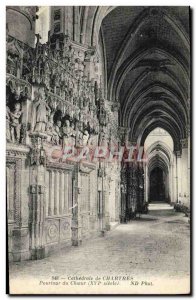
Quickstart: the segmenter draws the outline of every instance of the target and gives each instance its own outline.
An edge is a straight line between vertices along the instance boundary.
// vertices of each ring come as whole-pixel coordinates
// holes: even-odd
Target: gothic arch
[[[172,163],[172,150],[170,148],[165,142],[161,141],[155,141],[154,143],[150,145],[146,151],[146,154],[149,155],[152,153],[154,152],[152,151],[158,150],[164,153],[167,158],[169,163]]]
[[[161,120],[157,121],[151,120],[143,129],[138,136],[137,141],[138,145],[144,146],[144,143],[147,137],[151,131],[158,127],[160,127],[167,131],[169,133],[173,140],[174,144],[174,151],[179,150],[180,150],[180,134],[177,130],[176,132],[176,128],[172,127],[170,123],[165,122],[165,120]]]

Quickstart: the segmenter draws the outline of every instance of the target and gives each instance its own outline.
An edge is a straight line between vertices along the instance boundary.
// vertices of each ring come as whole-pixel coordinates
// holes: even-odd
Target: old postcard
[[[191,128],[190,72],[190,8],[184,6],[6,6],[6,178],[7,210],[7,252],[9,273],[7,294],[74,294],[163,295],[191,294],[190,216],[191,198],[190,188]]]

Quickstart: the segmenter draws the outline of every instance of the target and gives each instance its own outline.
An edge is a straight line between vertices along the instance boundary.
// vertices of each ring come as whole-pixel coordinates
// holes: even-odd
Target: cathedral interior
[[[6,176],[8,249],[10,262],[44,259],[59,250],[71,246],[81,246],[93,237],[102,236],[120,226],[137,226],[137,218],[148,213],[149,206],[167,205],[172,208],[176,206],[181,207],[190,213],[190,27],[190,16],[189,7],[98,6],[6,6],[6,45],[7,49],[6,64]]]

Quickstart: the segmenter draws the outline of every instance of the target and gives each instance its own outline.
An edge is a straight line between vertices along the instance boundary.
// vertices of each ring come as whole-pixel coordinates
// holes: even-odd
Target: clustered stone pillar
[[[188,182],[187,169],[188,171],[188,140],[187,138],[182,140],[181,141],[182,148],[181,165],[182,163],[181,170],[182,173],[181,178],[182,196],[182,202],[187,206],[191,205],[190,204],[188,200],[189,189]]]
[[[177,201],[189,207],[190,206],[189,195],[189,188],[190,190],[189,181],[189,177],[187,173],[188,172],[190,171],[189,166],[189,156],[188,139],[186,138],[181,140],[181,151],[176,151],[176,183],[177,197]]]
[[[177,181],[176,166],[175,156],[172,156],[172,159],[170,163],[170,167],[169,178],[171,193],[171,200],[170,198],[171,202],[169,203],[174,204],[172,203],[176,202],[177,196],[177,188],[176,183]]]
[[[148,203],[146,202],[148,202],[148,194],[149,184],[148,179],[149,181],[148,176],[148,170],[147,163],[145,163],[144,168],[144,202]]]
[[[111,188],[111,183],[112,181],[111,176],[106,176],[105,180],[104,181],[104,187],[103,194],[105,205],[105,228],[106,230],[110,230],[110,219],[109,202],[109,195]],[[114,202],[113,203],[114,207],[115,205],[115,196],[113,199]],[[107,188],[108,186],[108,190]]]
[[[106,194],[104,182],[105,180],[105,171],[104,164],[102,163],[100,163],[100,166],[98,170],[98,203],[99,209],[98,213],[99,219],[99,225],[100,231],[104,234],[105,231],[107,226],[106,227],[105,210]]]
[[[177,202],[181,201],[181,151],[179,150],[177,151],[176,152],[176,181],[177,197]]]

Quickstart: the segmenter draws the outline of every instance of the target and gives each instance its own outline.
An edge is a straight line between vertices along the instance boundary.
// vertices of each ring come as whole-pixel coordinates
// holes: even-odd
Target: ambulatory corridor
[[[150,210],[148,215],[142,215],[140,219],[133,220],[126,224],[121,224],[103,237],[99,237],[86,241],[79,247],[68,247],[49,257],[38,261],[28,261],[20,263],[13,263],[10,267],[10,277],[12,285],[19,280],[28,280],[28,284],[27,288],[30,288],[31,282],[36,281],[38,286],[41,280],[42,282],[41,287],[45,287],[44,282],[52,281],[53,276],[58,276],[59,280],[67,279],[69,278],[73,279],[80,276],[114,276],[129,276],[135,281],[142,279],[149,282],[149,293],[151,285],[150,282],[153,284],[156,292],[156,284],[152,282],[154,278],[161,280],[185,280],[189,278],[189,227],[188,218],[182,213],[176,213],[171,206],[165,203],[157,204],[153,203],[149,205]],[[56,285],[54,293],[58,293],[58,288]],[[176,286],[176,292],[180,286]],[[66,286],[63,292],[66,293]],[[113,285],[111,289],[116,289]],[[77,280],[76,287],[77,283],[82,281]]]

